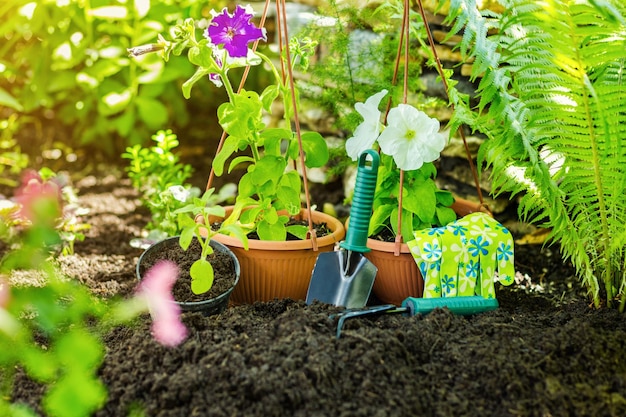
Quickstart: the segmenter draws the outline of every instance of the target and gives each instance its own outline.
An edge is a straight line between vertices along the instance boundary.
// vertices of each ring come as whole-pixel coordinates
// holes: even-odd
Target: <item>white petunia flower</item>
[[[357,160],[364,150],[371,149],[379,134],[381,129],[381,124],[380,119],[381,113],[378,107],[383,97],[388,93],[387,89],[382,91],[368,98],[365,103],[355,103],[355,110],[363,117],[364,121],[356,128],[353,136],[346,141],[346,152],[353,160]]]
[[[183,203],[186,202],[190,195],[191,194],[189,190],[185,189],[183,186],[179,185],[173,185],[175,186],[170,186],[168,189],[169,191],[175,199]]]
[[[392,157],[399,168],[406,171],[419,169],[424,163],[433,161],[438,158],[446,143],[446,137],[438,131],[440,126],[438,120],[429,117],[424,113],[407,104],[401,104],[389,111],[387,122],[387,126],[378,139],[382,152]]]

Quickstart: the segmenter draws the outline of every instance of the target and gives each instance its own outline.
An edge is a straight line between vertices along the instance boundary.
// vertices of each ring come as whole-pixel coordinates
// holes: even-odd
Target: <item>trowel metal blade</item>
[[[351,251],[339,250],[341,251],[320,253],[314,268],[306,300],[308,305],[316,300],[337,306],[342,306],[348,308],[361,308],[365,306],[369,297],[377,272],[376,266],[360,253]]]

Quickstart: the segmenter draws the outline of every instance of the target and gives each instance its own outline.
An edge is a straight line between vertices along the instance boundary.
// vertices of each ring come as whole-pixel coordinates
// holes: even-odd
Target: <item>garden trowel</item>
[[[377,273],[377,268],[362,254],[369,251],[367,247],[367,239],[377,178],[379,162],[379,154],[373,150],[368,150],[360,155],[352,204],[350,212],[350,223],[346,233],[346,239],[340,243],[340,251],[321,253],[316,260],[306,299],[307,305],[316,300],[326,303],[349,308],[363,308],[367,302]]]

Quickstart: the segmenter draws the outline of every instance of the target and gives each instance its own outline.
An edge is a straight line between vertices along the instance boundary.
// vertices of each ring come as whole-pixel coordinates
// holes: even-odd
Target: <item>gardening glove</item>
[[[424,279],[424,298],[446,297],[480,295],[486,298],[495,298],[495,289],[494,284],[496,277],[504,285],[510,285],[514,280],[515,273],[513,259],[513,239],[509,231],[489,215],[477,211],[443,227],[414,231],[415,239],[407,243]]]

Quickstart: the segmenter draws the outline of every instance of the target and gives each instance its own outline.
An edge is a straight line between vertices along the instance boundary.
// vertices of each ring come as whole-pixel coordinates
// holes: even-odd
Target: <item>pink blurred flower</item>
[[[176,264],[170,261],[164,260],[154,265],[151,269],[147,271],[138,289],[138,295],[144,298],[147,303],[151,315],[153,319],[152,332],[155,339],[163,345],[172,347],[178,345],[184,341],[187,335],[187,329],[180,320],[180,315],[181,311],[180,306],[175,303],[172,294],[172,288],[178,277],[179,272]]]
[[[54,181],[44,181],[38,173],[34,171],[27,171],[22,178],[22,184],[16,191],[15,196],[15,200],[20,206],[19,212],[21,217],[32,221],[36,220],[36,216],[44,214],[39,212],[40,202],[48,200],[55,203],[49,206],[45,209],[55,212],[45,213],[46,217],[50,218],[54,218],[60,215],[62,203],[62,192],[60,187]]]

